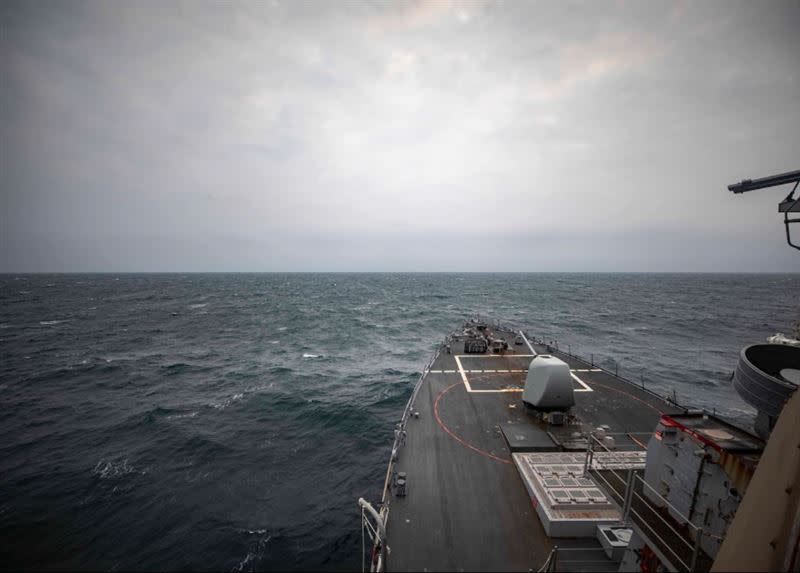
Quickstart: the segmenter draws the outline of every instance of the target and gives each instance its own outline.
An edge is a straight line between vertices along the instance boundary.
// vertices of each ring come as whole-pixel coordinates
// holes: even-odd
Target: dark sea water
[[[177,275],[0,275],[0,568],[36,569],[359,569],[359,497],[378,498],[395,424],[421,370],[439,341],[467,316],[478,312],[513,324],[613,368],[616,359],[621,372],[663,393],[675,391],[679,399],[746,422],[750,411],[733,392],[729,380],[741,347],[791,329],[800,295],[800,275],[561,274],[267,274]]]

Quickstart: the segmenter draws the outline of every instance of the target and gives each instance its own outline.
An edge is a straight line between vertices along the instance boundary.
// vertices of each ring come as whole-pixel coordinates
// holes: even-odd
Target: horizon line
[[[239,271],[183,271],[179,270],[159,271],[122,270],[116,271],[0,271],[0,276],[21,275],[141,275],[230,274],[437,274],[441,275],[476,274],[730,274],[773,275],[780,274],[793,275],[800,274],[800,271],[740,271],[718,270],[706,271],[690,270],[680,271],[676,270],[664,271],[607,270],[593,271],[582,271],[568,270],[552,271],[548,270],[536,271],[498,271],[494,270],[480,271],[448,271],[364,270],[360,271],[348,270],[301,270]]]

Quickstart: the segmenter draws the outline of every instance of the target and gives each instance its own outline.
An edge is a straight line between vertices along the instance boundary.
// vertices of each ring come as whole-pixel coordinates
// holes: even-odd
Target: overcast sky
[[[800,1],[785,2],[413,2],[409,3],[277,2],[223,4],[159,2],[3,2],[0,6],[0,128],[2,135],[0,271],[799,271],[800,254],[787,246],[777,205],[789,187],[734,196],[725,187],[737,181],[800,168]]]

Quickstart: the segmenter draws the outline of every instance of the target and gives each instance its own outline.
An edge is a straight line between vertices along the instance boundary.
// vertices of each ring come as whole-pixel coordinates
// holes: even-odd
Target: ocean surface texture
[[[445,336],[473,313],[492,316],[595,360],[661,392],[746,422],[751,410],[735,395],[729,381],[740,349],[778,331],[790,332],[800,297],[800,275],[564,274],[177,274],[173,275],[0,275],[0,569],[191,569],[243,571],[261,569],[360,569],[360,521],[356,499],[378,498],[395,424],[427,359]]]

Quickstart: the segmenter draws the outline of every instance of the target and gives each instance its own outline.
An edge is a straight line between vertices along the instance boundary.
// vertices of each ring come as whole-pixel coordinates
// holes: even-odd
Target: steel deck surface
[[[521,390],[533,352],[546,353],[546,348],[537,344],[512,346],[507,356],[464,355],[456,342],[449,353],[442,351],[423,379],[412,409],[420,414],[408,420],[405,443],[400,449],[395,471],[407,474],[407,496],[389,495],[387,569],[391,571],[409,570],[518,571],[536,570],[545,562],[554,542],[547,537],[500,430],[500,424],[536,424],[569,447],[575,431],[585,432],[604,424],[616,435],[618,446],[630,449],[644,447],[661,414],[684,411],[633,385],[564,354],[551,351],[574,369],[576,402],[572,424],[560,427],[546,425],[521,402]],[[514,333],[507,333],[507,340],[513,341]]]

